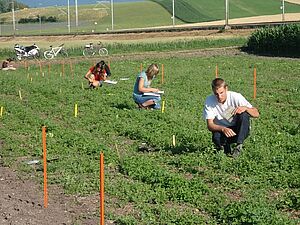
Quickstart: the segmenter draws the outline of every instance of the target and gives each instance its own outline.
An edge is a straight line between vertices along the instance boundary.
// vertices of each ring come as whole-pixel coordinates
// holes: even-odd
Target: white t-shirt
[[[221,125],[227,127],[236,125],[235,124],[235,120],[229,120],[225,119],[226,110],[227,112],[231,107],[235,108],[239,106],[245,106],[252,109],[252,105],[239,93],[230,91],[227,91],[227,98],[226,100],[223,104],[218,102],[216,97],[215,95],[211,95],[206,98],[204,107],[203,112],[203,118],[207,120],[208,119],[214,119],[214,123],[218,125]]]

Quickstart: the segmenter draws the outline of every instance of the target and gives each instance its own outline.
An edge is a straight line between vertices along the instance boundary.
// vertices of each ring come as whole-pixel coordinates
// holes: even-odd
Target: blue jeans
[[[237,119],[236,120],[236,125],[234,126],[228,127],[231,128],[236,134],[236,135],[232,137],[227,137],[221,132],[213,132],[212,135],[212,140],[218,149],[219,148],[227,144],[237,143],[238,144],[243,144],[244,140],[248,137],[250,130],[250,115],[246,112],[236,115]]]
[[[133,94],[133,98],[136,103],[138,104],[142,104],[147,101],[149,100],[153,100],[155,104],[154,104],[153,108],[156,109],[160,109],[161,107],[160,105],[161,97],[155,96],[148,96]]]

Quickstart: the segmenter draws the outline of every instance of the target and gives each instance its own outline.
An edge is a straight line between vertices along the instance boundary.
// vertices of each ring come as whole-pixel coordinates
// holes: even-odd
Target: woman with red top
[[[100,61],[94,66],[90,68],[84,77],[86,79],[89,81],[89,86],[93,88],[97,87],[101,87],[104,80],[105,81],[111,74],[110,70],[109,68],[104,61]]]

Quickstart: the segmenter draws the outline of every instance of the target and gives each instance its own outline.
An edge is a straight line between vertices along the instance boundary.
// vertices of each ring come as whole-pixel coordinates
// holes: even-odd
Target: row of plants
[[[107,85],[93,90],[88,88],[83,77],[91,63],[84,60],[73,65],[73,72],[68,65],[69,61],[65,61],[64,74],[60,63],[52,64],[50,70],[45,66],[30,64],[29,70],[21,66],[15,71],[1,72],[0,83],[2,87],[0,105],[4,107],[0,125],[0,136],[3,143],[0,154],[4,164],[17,167],[35,176],[42,182],[42,163],[35,166],[25,164],[28,160],[37,159],[41,160],[41,126],[47,126],[48,176],[50,184],[59,184],[68,194],[85,195],[97,193],[99,188],[99,155],[102,150],[105,156],[105,166],[106,216],[120,224],[296,224],[300,222],[297,216],[299,212],[300,156],[299,150],[300,140],[299,125],[294,122],[299,120],[299,64],[297,60],[257,58],[253,56],[231,56],[197,57],[190,56],[184,58],[178,57],[137,60],[110,61],[113,79],[119,82],[115,85]],[[215,151],[211,141],[211,136],[201,115],[204,100],[207,95],[211,94],[210,83],[215,76],[215,65],[219,67],[219,75],[228,81],[230,90],[241,92],[251,103],[259,108],[261,115],[260,119],[252,120],[251,134],[245,144],[245,150],[241,156],[235,160]],[[134,81],[142,63],[145,69],[152,61],[164,66],[164,84],[159,75],[152,85],[165,91],[163,98],[166,104],[165,112],[138,110],[131,97]],[[257,98],[253,100],[253,69],[255,65],[257,69]],[[78,105],[78,117],[74,117],[74,103]],[[176,141],[175,147],[171,142],[174,134]],[[147,146],[143,150],[139,147],[143,142]],[[132,209],[126,212],[126,208]]]

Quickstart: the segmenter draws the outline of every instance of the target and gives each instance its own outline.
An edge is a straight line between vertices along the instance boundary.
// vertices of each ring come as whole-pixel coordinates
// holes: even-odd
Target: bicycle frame
[[[51,50],[50,50],[52,54],[53,52],[54,56],[58,56],[57,55],[61,50],[63,47],[64,46],[60,46],[58,47],[51,47]]]

